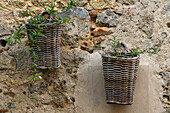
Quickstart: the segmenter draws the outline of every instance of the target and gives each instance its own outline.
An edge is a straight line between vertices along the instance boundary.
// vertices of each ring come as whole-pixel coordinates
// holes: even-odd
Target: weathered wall
[[[41,10],[40,1],[48,2],[51,0],[1,0],[0,3],[0,101],[0,112],[4,111],[22,113],[29,113],[33,112],[37,113],[41,112],[46,113],[129,113],[170,113],[170,96],[169,92],[170,80],[169,82],[170,72],[170,35],[169,37],[170,29],[170,8],[168,0],[86,0],[76,0],[77,4],[79,8],[72,9],[68,14],[64,13],[59,13],[63,16],[68,16],[71,18],[70,23],[64,27],[61,43],[61,54],[62,66],[58,69],[51,71],[47,70],[43,70],[43,79],[38,82],[32,82],[22,85],[17,86],[17,81],[24,81],[24,78],[31,77],[30,72],[29,65],[31,61],[29,53],[24,44],[13,46],[6,46],[4,39],[9,37],[10,34],[9,30],[12,30],[17,25],[19,20],[26,20],[26,18],[20,18],[17,12],[29,9]],[[140,73],[137,82],[135,93],[135,101],[133,106],[108,105],[105,103],[104,82],[101,62],[100,51],[93,51],[92,48],[94,44],[107,45],[108,39],[113,37],[117,37],[127,44],[128,47],[139,47],[143,49],[157,46],[161,48],[160,56],[146,54],[141,56]],[[55,0],[57,3],[57,10],[65,5],[68,0]],[[27,87],[31,84],[31,88]],[[26,40],[24,37],[22,40]]]

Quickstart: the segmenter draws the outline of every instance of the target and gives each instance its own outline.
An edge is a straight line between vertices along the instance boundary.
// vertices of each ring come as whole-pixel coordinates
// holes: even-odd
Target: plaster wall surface
[[[77,113],[161,113],[161,109],[152,109],[160,104],[157,97],[159,95],[154,95],[155,92],[152,90],[150,90],[150,88],[155,89],[156,87],[155,85],[153,88],[152,84],[156,81],[152,81],[153,79],[150,73],[150,70],[149,65],[145,64],[141,62],[141,64],[138,72],[138,76],[136,84],[134,99],[134,103],[131,105],[127,105],[107,104],[105,101],[106,95],[105,97],[104,78],[102,66],[102,63],[100,55],[101,54],[95,53],[87,57],[87,59],[88,63],[85,63],[80,66],[78,73],[78,83],[76,87],[75,95],[76,99],[76,109]]]

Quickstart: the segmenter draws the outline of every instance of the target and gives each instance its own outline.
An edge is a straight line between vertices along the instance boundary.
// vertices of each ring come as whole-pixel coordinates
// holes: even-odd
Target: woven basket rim
[[[57,23],[55,21],[53,22],[42,23],[40,26],[52,26],[50,25]],[[30,24],[26,22],[25,25],[28,26],[34,26],[35,28],[35,24]],[[63,26],[60,24],[58,24],[58,26]]]
[[[126,57],[128,58],[122,57],[110,56],[106,56],[106,53],[102,53],[101,55],[102,57],[111,58],[117,59],[130,60],[135,60],[140,58],[140,55],[134,56],[132,58]]]

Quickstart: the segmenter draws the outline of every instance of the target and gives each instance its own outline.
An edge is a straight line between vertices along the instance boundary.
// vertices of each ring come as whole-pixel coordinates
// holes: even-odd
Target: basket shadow
[[[97,66],[93,67],[90,66],[88,70],[90,74],[89,77],[90,82],[92,87],[90,95],[92,96],[90,101],[93,113],[149,113],[149,93],[148,95],[149,89],[148,79],[149,75],[149,70],[148,66],[140,66],[139,72],[137,79],[135,90],[134,99],[134,103],[131,105],[127,105],[111,104],[107,104],[105,100],[106,100],[105,88],[104,87],[105,82],[104,79],[102,66],[96,67]]]

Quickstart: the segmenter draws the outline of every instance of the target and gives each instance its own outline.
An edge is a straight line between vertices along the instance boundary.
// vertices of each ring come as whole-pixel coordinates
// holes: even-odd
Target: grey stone
[[[57,104],[64,103],[65,102],[65,98],[64,97],[60,95],[61,96],[57,96],[53,99],[53,103],[54,102]]]
[[[41,103],[48,104],[52,102],[56,104],[58,108],[59,107],[64,107],[64,106],[68,101],[68,99],[66,95],[63,95],[65,94],[58,90],[53,90],[49,91],[49,94],[51,98],[48,98],[51,100],[46,100]]]
[[[36,92],[41,95],[42,94],[44,94],[47,90],[47,84],[43,83],[45,82],[41,82],[34,85],[32,84],[31,83],[29,88],[28,86],[28,91],[31,93],[36,93]]]
[[[61,56],[63,64],[71,67],[75,67],[81,62],[84,60],[86,53],[85,51],[81,51],[76,48],[72,50],[74,51],[67,52],[69,51],[65,51],[67,50],[63,47],[62,49],[61,47]]]
[[[16,46],[11,46],[9,50],[8,49],[8,53],[11,57],[12,55],[14,59],[15,57],[16,63],[16,69],[20,71],[27,71],[31,68],[29,68],[31,63],[31,59],[30,52],[24,47],[20,45],[14,45]]]
[[[89,12],[85,9],[81,8],[73,8],[68,11],[59,12],[58,14],[62,17],[72,18],[71,17],[71,16],[75,16],[80,19],[82,19],[89,20],[88,13]]]
[[[170,108],[166,108],[166,112],[163,113],[170,113]]]
[[[67,69],[65,70],[69,73],[72,73],[72,69]]]
[[[88,0],[75,0],[75,1],[78,7],[79,6],[83,6],[87,4],[88,2]]]
[[[16,70],[16,62],[15,58],[11,56],[5,51],[1,53],[0,54],[0,68],[1,70],[6,69],[12,70]]]
[[[96,23],[100,25],[101,26],[111,26],[112,27],[117,25],[117,21],[119,16],[110,10],[105,10],[107,11],[104,11],[100,13],[98,13],[96,21]]]
[[[160,72],[160,74],[164,80],[162,87],[163,89],[163,102],[164,104],[168,104],[169,103],[170,95],[170,86],[169,88],[170,84],[170,72],[164,71],[166,72]],[[168,111],[164,113],[169,113],[169,109],[166,110]]]
[[[138,1],[136,0],[118,0],[119,3],[123,4],[132,5],[136,3]]]
[[[112,11],[110,10],[106,10],[106,15],[111,16],[112,15]]]
[[[0,38],[1,37],[5,36],[10,35],[10,32],[5,25],[1,25],[2,24],[0,19]]]
[[[79,61],[79,62],[84,60],[85,56],[84,52],[77,50],[79,49],[74,49],[73,52],[74,60]]]
[[[165,78],[170,78],[170,72],[163,72],[163,76],[167,77]]]
[[[170,13],[169,14],[170,10],[170,1],[169,0],[165,0],[164,3],[164,5],[161,12],[162,15],[167,15],[165,14],[169,15]]]
[[[7,103],[8,108],[16,108],[16,103]]]
[[[92,10],[94,8],[88,3],[84,8],[87,10]]]
[[[69,45],[73,48],[78,47],[77,43],[78,39],[88,39],[89,37],[89,35],[88,35],[90,31],[89,23],[89,19],[88,12],[86,9],[78,8],[73,8],[68,11],[64,11],[59,13],[58,14],[62,17],[70,18],[70,20],[69,24],[66,24],[64,28],[63,33],[62,39],[63,45]]]
[[[90,0],[89,4],[90,2],[90,4],[93,8],[94,9],[104,9],[112,7],[114,4],[115,6],[115,1],[117,0]]]

